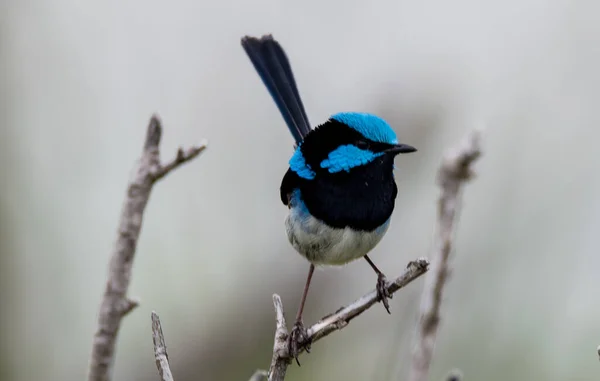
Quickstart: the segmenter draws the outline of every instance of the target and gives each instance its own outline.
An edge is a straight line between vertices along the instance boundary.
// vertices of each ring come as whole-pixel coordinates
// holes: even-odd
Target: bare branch
[[[409,377],[409,381],[427,381],[440,317],[440,308],[443,290],[449,271],[448,261],[452,246],[452,238],[454,223],[460,201],[460,191],[463,184],[474,176],[471,167],[481,154],[479,133],[472,132],[457,150],[449,154],[443,161],[438,173],[438,184],[441,189],[438,208],[438,223],[436,241],[432,258],[431,271],[426,281],[422,296],[420,317]]]
[[[153,311],[151,314],[152,326],[154,349],[156,365],[158,369],[162,381],[173,381],[173,377],[170,369],[166,345],[159,316]]]
[[[276,313],[276,328],[272,361],[269,371],[269,381],[283,381],[285,377],[287,368],[291,361],[291,359],[288,354],[287,342],[288,336],[288,331],[286,327],[286,322],[284,314],[283,305],[280,296],[274,293],[273,297],[273,301]]]
[[[318,341],[333,332],[342,329],[347,326],[350,321],[367,310],[377,302],[378,298],[376,290],[373,290],[355,301],[349,305],[339,309],[334,313],[326,316],[316,323],[307,329],[308,339],[312,342]],[[273,356],[269,373],[269,381],[280,381],[284,380],[287,367],[291,362],[287,345],[288,333],[285,322],[282,303],[280,298],[276,293],[273,297],[276,313],[277,327],[275,337]],[[404,287],[414,280],[418,278],[428,270],[429,263],[426,259],[422,258],[409,262],[404,273],[400,276],[388,284],[388,292],[392,294]]]
[[[349,305],[340,309],[333,314],[323,318],[307,330],[309,339],[314,342],[328,335],[333,332],[343,328],[353,319],[374,305],[378,300],[377,292],[374,290]],[[416,260],[409,262],[404,273],[388,284],[387,288],[391,295],[422,275],[428,270],[429,262],[424,258],[420,258]]]
[[[117,237],[111,256],[107,283],[99,311],[97,331],[94,336],[88,374],[88,381],[110,381],[112,368],[114,361],[116,340],[122,318],[136,307],[140,302],[128,298],[127,293],[130,282],[134,256],[142,224],[143,216],[153,185],[157,179],[161,178],[182,163],[195,157],[205,148],[206,144],[202,146],[191,149],[191,153],[180,155],[180,160],[162,167],[160,163],[159,145],[162,133],[162,127],[158,116],[153,115],[148,126],[142,154],[133,177],[129,182],[125,199],[121,213]]]

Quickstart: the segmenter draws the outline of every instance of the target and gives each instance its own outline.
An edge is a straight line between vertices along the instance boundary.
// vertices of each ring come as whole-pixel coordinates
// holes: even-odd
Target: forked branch
[[[378,300],[377,290],[373,290],[355,301],[349,305],[338,309],[335,313],[325,316],[318,322],[307,328],[308,338],[313,343],[323,338],[333,332],[342,329],[348,325],[350,321],[364,312],[374,305]],[[276,294],[272,296],[276,313],[276,330],[274,344],[273,355],[268,377],[268,381],[280,381],[284,380],[287,368],[291,361],[288,351],[287,341],[288,337],[282,302],[280,296]],[[403,274],[388,284],[388,292],[392,294],[404,287],[414,280],[418,278],[428,270],[429,262],[425,259],[421,258],[410,262]]]
[[[162,178],[174,169],[198,156],[207,146],[206,141],[186,151],[179,149],[176,158],[165,165],[161,165],[159,147],[162,131],[162,127],[158,116],[153,115],[148,126],[142,154],[133,177],[129,182],[125,199],[121,213],[117,237],[111,256],[107,281],[99,312],[97,329],[94,336],[88,374],[88,381],[109,381],[111,377],[111,367],[114,362],[116,341],[122,318],[134,309],[138,304],[137,300],[128,298],[127,293],[130,282],[134,256],[142,224],[143,216],[152,188],[156,181]]]

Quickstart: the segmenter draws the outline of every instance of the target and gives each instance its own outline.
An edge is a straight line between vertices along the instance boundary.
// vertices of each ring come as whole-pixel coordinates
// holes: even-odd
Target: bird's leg
[[[391,314],[389,307],[388,299],[392,299],[392,295],[389,292],[387,288],[387,280],[385,276],[377,267],[371,260],[367,255],[363,256],[376,273],[378,277],[376,287],[378,297],[381,301],[385,308],[388,313]]]
[[[310,354],[310,341],[306,330],[302,321],[302,315],[308,292],[312,276],[315,268],[311,263],[310,267],[300,304],[296,318],[295,323],[289,336],[288,347],[288,351],[291,357],[295,358],[298,365],[300,365],[298,358],[299,353],[303,348]]]

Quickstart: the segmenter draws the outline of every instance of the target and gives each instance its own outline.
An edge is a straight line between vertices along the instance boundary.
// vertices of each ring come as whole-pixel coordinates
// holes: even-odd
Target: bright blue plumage
[[[306,162],[301,149],[299,145],[296,149],[289,162],[290,168],[295,173],[302,178],[310,180],[314,178],[316,175],[315,173]]]
[[[394,208],[397,191],[393,170],[395,155],[417,151],[412,146],[399,144],[395,132],[385,120],[369,113],[343,112],[332,115],[329,120],[315,128],[311,129],[288,59],[280,44],[271,35],[258,38],[246,36],[242,40],[242,45],[253,65],[275,102],[297,144],[295,151],[289,161],[289,168],[281,182],[280,199],[290,209],[285,223],[288,239],[292,246],[311,263],[309,274],[294,327],[290,333],[288,351],[294,358],[306,344],[307,333],[302,324],[302,312],[315,264],[339,265],[364,257],[377,274],[377,294],[388,311],[388,285],[384,276],[367,255],[379,242],[387,231]]]
[[[375,153],[371,151],[359,148],[354,145],[343,145],[328,154],[328,158],[324,160],[320,163],[321,168],[328,169],[329,173],[334,173],[344,171],[348,172],[353,168],[362,165],[368,164],[376,158],[383,155],[383,153]]]
[[[397,144],[398,142],[396,134],[386,121],[374,115],[366,113],[346,112],[342,112],[332,116],[330,118],[345,124],[362,134],[366,138],[378,142],[390,144]]]

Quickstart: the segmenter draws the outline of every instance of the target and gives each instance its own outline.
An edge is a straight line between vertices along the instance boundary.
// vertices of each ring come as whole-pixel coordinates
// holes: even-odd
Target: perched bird
[[[395,204],[397,189],[394,177],[394,159],[397,154],[415,152],[416,148],[398,142],[395,132],[383,119],[369,113],[345,112],[334,114],[325,122],[312,129],[308,119],[287,57],[281,45],[269,34],[259,38],[244,36],[241,43],[257,72],[270,93],[296,142],[296,148],[289,162],[289,168],[283,178],[280,188],[281,201],[290,209],[285,224],[288,238],[293,247],[310,262],[309,272],[294,326],[290,335],[289,348],[290,355],[296,358],[302,348],[310,349],[306,331],[302,323],[302,313],[315,265],[340,265],[364,257],[377,274],[377,293],[389,314],[388,294],[385,275],[379,270],[367,255],[379,242],[387,231]]]

